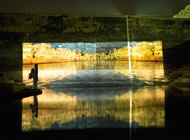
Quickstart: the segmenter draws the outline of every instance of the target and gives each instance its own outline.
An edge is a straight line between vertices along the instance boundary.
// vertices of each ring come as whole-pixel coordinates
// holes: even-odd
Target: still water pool
[[[95,128],[121,128],[140,127],[147,128],[151,127],[162,128],[165,126],[165,85],[159,83],[167,82],[164,76],[163,62],[131,62],[132,70],[130,73],[127,61],[90,61],[86,62],[69,62],[45,64],[38,64],[39,72],[38,88],[42,89],[43,94],[36,97],[23,98],[22,104],[23,102],[22,121],[22,131],[24,131],[58,129],[72,129]],[[32,80],[27,78],[33,65],[23,65],[23,80],[26,86],[32,86]],[[37,104],[37,108],[36,112],[31,106],[31,104]],[[37,116],[33,115],[37,112]]]

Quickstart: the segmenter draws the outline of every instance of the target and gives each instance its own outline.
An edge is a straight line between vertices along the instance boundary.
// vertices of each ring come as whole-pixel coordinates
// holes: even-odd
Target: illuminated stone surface
[[[190,5],[188,5],[184,8],[186,9],[181,10],[179,13],[174,16],[174,18],[190,18]]]

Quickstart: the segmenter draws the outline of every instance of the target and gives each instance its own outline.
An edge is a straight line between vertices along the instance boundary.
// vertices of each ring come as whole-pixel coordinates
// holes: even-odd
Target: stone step
[[[190,88],[190,78],[182,77],[179,78],[173,82],[174,86],[179,87],[183,87]]]

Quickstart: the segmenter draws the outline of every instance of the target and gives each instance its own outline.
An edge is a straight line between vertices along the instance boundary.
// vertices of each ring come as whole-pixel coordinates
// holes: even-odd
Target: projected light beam
[[[128,59],[129,63],[129,75],[131,75],[131,70],[132,72],[131,67],[131,62],[130,49],[130,43],[129,36],[129,32],[128,19],[128,15],[126,19],[127,19],[126,23],[127,21],[127,34],[128,48],[128,57],[129,61]]]

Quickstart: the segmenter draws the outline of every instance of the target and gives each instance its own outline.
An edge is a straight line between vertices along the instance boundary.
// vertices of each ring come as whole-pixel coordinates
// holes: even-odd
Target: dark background
[[[0,0],[0,13],[50,13],[71,14],[78,14],[99,15],[141,15],[162,16],[172,16],[176,14],[182,9],[184,9],[187,4],[190,3],[189,0]]]

